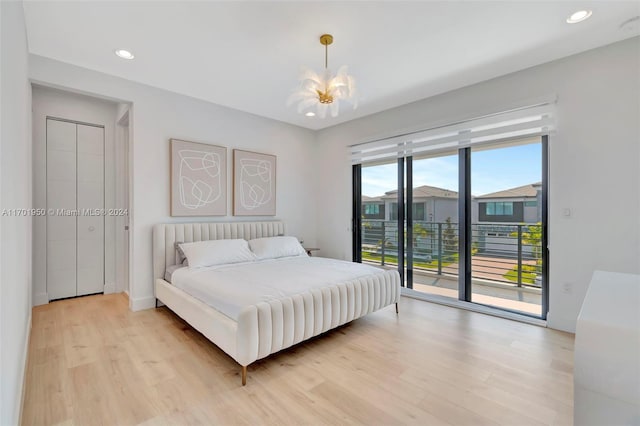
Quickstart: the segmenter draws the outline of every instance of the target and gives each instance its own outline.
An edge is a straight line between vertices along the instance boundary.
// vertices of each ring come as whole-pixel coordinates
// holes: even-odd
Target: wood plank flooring
[[[392,306],[249,366],[247,387],[240,386],[240,368],[233,360],[166,308],[130,313],[125,295],[119,294],[65,300],[34,308],[33,315],[23,416],[23,425],[76,425],[299,424],[346,424],[511,425],[572,425],[573,388],[572,381],[574,335],[407,298],[401,300],[399,317]]]

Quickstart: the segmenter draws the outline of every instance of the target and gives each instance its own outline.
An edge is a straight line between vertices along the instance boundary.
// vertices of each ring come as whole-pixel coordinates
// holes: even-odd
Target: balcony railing
[[[472,279],[517,285],[519,287],[541,287],[542,260],[541,233],[541,225],[533,223],[518,224],[488,223],[472,223]],[[399,240],[404,244],[413,248],[413,270],[452,276],[458,276],[458,224],[451,222],[437,222],[413,221],[413,237],[411,242]],[[398,229],[397,221],[362,219],[362,258],[364,262],[385,265],[397,265]]]

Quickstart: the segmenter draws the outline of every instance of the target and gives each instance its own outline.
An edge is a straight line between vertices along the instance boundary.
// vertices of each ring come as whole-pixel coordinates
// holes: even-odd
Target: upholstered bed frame
[[[164,278],[166,268],[177,263],[178,259],[174,244],[178,242],[191,242],[209,240],[239,238],[248,239],[284,235],[285,227],[281,221],[267,222],[201,223],[160,224],[155,226],[153,232],[153,262],[156,298],[181,317],[239,363],[242,367],[242,385],[246,384],[247,366],[257,360],[389,305],[398,303],[400,296],[400,279],[397,271],[390,271],[335,285],[325,287],[302,294],[244,307],[236,321],[168,283]]]

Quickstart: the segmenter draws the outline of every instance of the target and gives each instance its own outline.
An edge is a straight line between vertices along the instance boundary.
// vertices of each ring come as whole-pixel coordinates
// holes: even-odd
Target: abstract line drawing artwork
[[[182,205],[188,209],[194,210],[209,204],[213,203],[220,198],[221,193],[220,176],[220,156],[217,154],[203,151],[187,150],[179,150],[178,154],[180,161],[179,173],[178,174],[179,179],[180,201]],[[198,173],[203,175],[203,179],[197,178],[194,181],[193,176]]]
[[[276,156],[240,150],[233,150],[234,166],[234,208],[233,215],[238,216],[272,216],[276,214]]]
[[[201,216],[226,215],[226,148],[217,146],[179,140],[171,138],[171,216]]]

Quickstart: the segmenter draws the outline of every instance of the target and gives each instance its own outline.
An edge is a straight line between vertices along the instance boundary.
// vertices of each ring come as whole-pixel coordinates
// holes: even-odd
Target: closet
[[[47,117],[46,124],[46,205],[47,209],[46,238],[47,247],[46,264],[46,273],[48,298],[51,300],[103,292],[105,283],[104,252],[105,230],[105,193],[104,162],[105,132],[103,126],[75,122]]]

